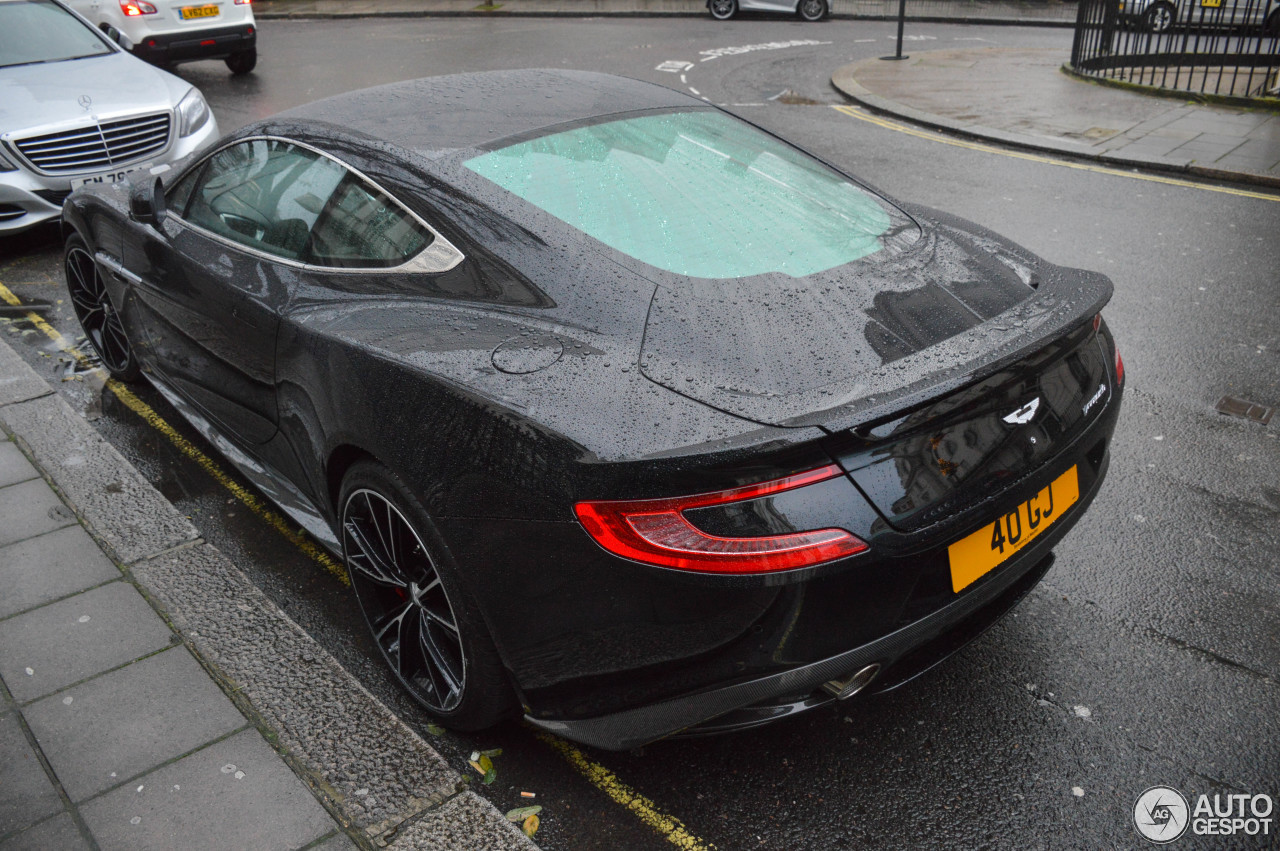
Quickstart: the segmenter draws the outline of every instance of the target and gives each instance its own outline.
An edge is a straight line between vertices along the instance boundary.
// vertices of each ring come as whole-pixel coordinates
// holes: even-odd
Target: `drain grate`
[[[1275,408],[1251,402],[1231,396],[1225,396],[1216,404],[1216,410],[1221,413],[1253,421],[1265,425],[1269,424],[1275,412]]]

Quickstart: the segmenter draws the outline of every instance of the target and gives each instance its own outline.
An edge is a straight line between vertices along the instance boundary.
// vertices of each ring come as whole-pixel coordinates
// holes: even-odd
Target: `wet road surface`
[[[827,81],[843,63],[891,52],[893,24],[843,21],[812,25],[760,18],[732,21],[470,19],[262,22],[259,70],[246,78],[231,78],[219,62],[180,66],[179,73],[205,91],[224,131],[317,97],[413,76],[515,67],[567,67],[620,73],[695,92],[812,149],[894,196],[953,212],[1003,233],[1054,262],[1104,271],[1117,285],[1107,316],[1125,357],[1128,385],[1108,480],[1093,508],[1058,549],[1058,562],[1042,584],[1000,625],[940,668],[890,695],[854,700],[757,731],[710,739],[670,741],[625,754],[559,749],[516,723],[474,736],[426,733],[426,720],[382,668],[348,589],[248,508],[163,432],[139,418],[26,321],[5,319],[0,332],[267,594],[463,772],[471,749],[501,747],[496,783],[477,789],[503,810],[526,804],[519,791],[534,791],[545,812],[537,840],[546,849],[1013,847],[1129,847],[1141,844],[1131,820],[1133,801],[1147,787],[1161,783],[1192,792],[1280,793],[1280,419],[1267,426],[1217,415],[1212,406],[1225,393],[1272,405],[1280,404],[1280,202],[1152,182],[1139,175],[1079,170],[899,132],[830,108],[842,102]],[[46,231],[0,244],[0,283],[24,300],[63,298],[57,236]],[[983,46],[1069,47],[1070,31],[914,24],[908,50]],[[174,431],[221,460],[158,395],[144,386],[137,392]],[[1271,839],[1183,837],[1178,846],[1214,848],[1263,846]],[[44,315],[71,340],[78,330],[65,302]]]

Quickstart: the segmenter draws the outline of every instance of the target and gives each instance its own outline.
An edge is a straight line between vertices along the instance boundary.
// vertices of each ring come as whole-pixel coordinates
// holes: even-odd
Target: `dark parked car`
[[[563,70],[462,75],[406,82],[324,100],[242,128],[166,181],[77,191],[64,210],[68,286],[83,327],[108,369],[122,379],[146,377],[308,530],[344,554],[356,595],[381,651],[405,685],[441,723],[475,730],[522,711],[532,723],[586,743],[621,749],[669,735],[750,727],[863,690],[898,687],[979,634],[1033,587],[1052,564],[1051,550],[1093,500],[1105,473],[1124,375],[1119,355],[1099,312],[1113,290],[1104,275],[1052,266],[992,233],[942,213],[896,203],[800,150],[697,99],[634,80]]]

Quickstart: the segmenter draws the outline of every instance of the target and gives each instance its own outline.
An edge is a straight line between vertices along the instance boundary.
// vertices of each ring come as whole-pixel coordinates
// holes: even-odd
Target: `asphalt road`
[[[837,111],[829,73],[844,63],[892,52],[892,24],[843,21],[812,25],[759,17],[722,24],[705,19],[459,19],[262,22],[259,70],[248,78],[231,78],[219,62],[182,66],[178,72],[205,91],[224,131],[317,97],[392,80],[458,71],[539,66],[610,71],[692,90],[802,144],[903,199],[948,210],[1004,233],[1054,262],[1105,271],[1117,283],[1107,314],[1126,360],[1128,387],[1108,480],[1096,504],[1058,550],[1059,561],[1038,589],[997,627],[939,669],[895,693],[849,702],[760,730],[712,739],[669,741],[627,754],[585,752],[589,771],[517,723],[475,736],[445,735],[431,740],[460,769],[473,747],[502,747],[496,783],[478,789],[503,810],[523,804],[519,791],[533,791],[545,809],[538,842],[547,849],[685,848],[1134,847],[1142,844],[1131,823],[1134,800],[1148,787],[1164,783],[1191,794],[1280,792],[1280,419],[1266,427],[1215,413],[1212,406],[1226,393],[1273,405],[1280,403],[1280,202],[1153,182],[1140,175],[1068,167],[894,131]],[[5,321],[3,332],[115,445],[278,603],[413,726],[425,730],[425,719],[382,671],[348,590],[232,497],[227,489],[89,378],[25,322]],[[0,282],[23,298],[60,298],[59,248],[48,233],[0,244]],[[1070,31],[912,24],[906,50],[990,46],[1069,47]],[[1271,838],[1182,838],[1177,847],[1232,848],[1275,845]],[[174,427],[203,446],[155,392],[142,395]],[[52,324],[74,338],[77,328],[65,303],[47,314]],[[721,49],[793,41],[820,42],[742,52]],[[683,72],[656,70],[665,62],[692,63]]]

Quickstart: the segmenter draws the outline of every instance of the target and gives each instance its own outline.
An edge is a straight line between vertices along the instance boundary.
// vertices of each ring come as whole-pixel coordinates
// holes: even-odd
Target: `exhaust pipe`
[[[846,677],[833,679],[823,684],[821,688],[839,700],[848,699],[868,686],[877,675],[882,667],[879,663],[873,663]]]

